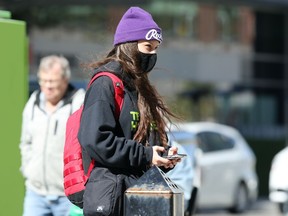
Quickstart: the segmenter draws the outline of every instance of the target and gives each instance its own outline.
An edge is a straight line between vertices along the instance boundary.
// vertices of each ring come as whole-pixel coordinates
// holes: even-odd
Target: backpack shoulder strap
[[[102,76],[106,76],[110,77],[113,83],[114,90],[115,94],[114,96],[115,102],[115,115],[118,119],[123,105],[124,93],[124,87],[123,82],[119,77],[114,74],[110,72],[100,72],[93,76],[89,83],[88,82],[87,90],[91,85],[98,77]]]

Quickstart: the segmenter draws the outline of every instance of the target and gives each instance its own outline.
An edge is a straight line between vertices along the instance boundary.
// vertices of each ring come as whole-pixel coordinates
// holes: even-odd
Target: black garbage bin
[[[124,215],[127,216],[184,216],[184,194],[182,189],[177,185],[160,169],[156,166],[154,166],[146,172],[137,182],[137,184],[129,188],[125,191],[124,206]]]

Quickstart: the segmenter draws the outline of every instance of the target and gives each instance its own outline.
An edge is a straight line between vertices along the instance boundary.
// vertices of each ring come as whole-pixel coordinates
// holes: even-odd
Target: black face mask
[[[139,57],[141,70],[146,73],[150,72],[154,67],[157,61],[157,54],[151,54],[143,53],[139,51]]]

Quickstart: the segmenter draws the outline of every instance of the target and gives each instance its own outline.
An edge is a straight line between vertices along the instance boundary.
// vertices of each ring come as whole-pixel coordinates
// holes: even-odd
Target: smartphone
[[[170,160],[179,159],[183,158],[187,156],[186,154],[176,154],[174,155],[170,155],[164,156],[162,157]]]

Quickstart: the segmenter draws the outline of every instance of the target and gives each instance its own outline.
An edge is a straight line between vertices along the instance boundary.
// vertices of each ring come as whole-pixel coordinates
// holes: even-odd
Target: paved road
[[[274,204],[270,202],[267,199],[263,198],[264,199],[259,199],[250,209],[250,210],[243,214],[240,215],[242,216],[282,216],[278,210],[277,206]],[[235,214],[231,214],[228,212],[223,210],[209,209],[211,210],[205,209],[207,210],[201,210],[201,211],[196,213],[196,216],[235,216]]]

